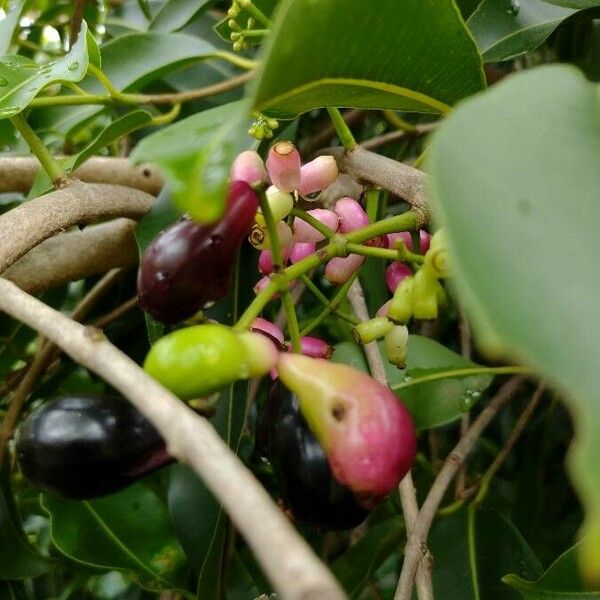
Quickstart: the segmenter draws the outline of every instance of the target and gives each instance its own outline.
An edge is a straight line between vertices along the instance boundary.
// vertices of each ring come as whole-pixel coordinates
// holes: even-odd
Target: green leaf
[[[380,0],[374,5],[357,0],[282,0],[255,87],[254,109],[279,117],[293,117],[314,108],[325,106],[392,109],[425,112],[447,112],[453,103],[480,90],[485,86],[479,53],[454,4],[444,0]]]
[[[578,558],[579,544],[576,544],[560,556],[537,581],[528,581],[515,574],[506,575],[502,580],[517,590],[518,590],[524,600],[600,600],[600,591],[593,591],[586,587],[581,579],[577,562]]]
[[[128,572],[134,575],[144,587],[152,590],[173,589],[185,589],[184,553],[177,540],[166,508],[151,489],[141,483],[137,483],[118,493],[105,497],[84,501],[69,500],[43,494],[42,505],[50,516],[52,541],[60,552],[74,561],[91,567]]]
[[[569,460],[570,471],[587,512],[587,535],[581,549],[588,576],[600,581],[600,483],[597,458],[600,454],[600,407],[598,396],[597,344],[600,334],[597,303],[600,293],[597,260],[600,252],[598,191],[600,187],[600,105],[596,87],[572,67],[551,66],[512,76],[488,93],[463,104],[434,137],[429,164],[435,212],[446,232],[456,271],[455,288],[473,315],[481,343],[493,352],[510,352],[561,389],[573,411],[577,433]]]
[[[519,532],[505,517],[494,511],[485,509],[475,509],[471,508],[446,518],[441,519],[434,524],[429,537],[429,547],[435,559],[435,567],[433,571],[434,596],[451,600],[518,600],[518,594],[502,582],[502,578],[507,571],[515,571],[525,577],[535,577],[540,575],[542,571],[541,565]]]
[[[90,157],[99,154],[101,150],[105,148],[122,137],[141,128],[152,120],[152,115],[148,112],[140,109],[132,111],[110,123],[100,134],[78,153],[60,161],[65,171],[69,174],[73,172]],[[37,174],[33,185],[28,195],[29,198],[36,198],[46,193],[52,189],[53,185],[49,177],[46,172],[40,169]]]
[[[399,369],[385,361],[389,385],[409,409],[418,430],[427,429],[450,423],[460,418],[465,411],[473,407],[477,400],[490,384],[492,377],[483,370],[481,374],[470,374],[462,376],[463,370],[480,368],[476,364],[464,358],[431,339],[413,334],[409,338],[406,369]],[[367,367],[361,349],[348,341],[336,345],[332,359],[366,371]],[[420,378],[427,378],[432,375],[447,375],[443,378],[419,383]]]
[[[366,534],[334,561],[331,568],[334,574],[351,598],[356,598],[368,583],[375,572],[390,554],[400,548],[405,535],[405,527],[402,518],[394,518],[371,526]]]
[[[193,63],[206,60],[212,56],[215,50],[214,46],[205,41],[193,36],[179,33],[144,32],[127,34],[110,41],[101,47],[102,67],[105,74],[119,90],[133,92],[171,72]],[[68,131],[99,114],[104,109],[94,106],[77,106],[75,107],[55,107],[45,108],[38,112],[37,117],[41,126],[46,129]],[[91,94],[104,94],[105,90],[95,78],[87,76],[81,87]]]
[[[27,542],[13,497],[9,482],[4,470],[1,476],[0,499],[0,580],[18,580],[36,577],[50,570],[54,566],[53,562],[40,554]]]
[[[24,0],[19,0],[7,13],[6,17],[0,23],[0,54],[6,54],[9,50],[15,30],[18,25],[19,19],[24,6]]]
[[[205,12],[217,1],[215,0],[168,0],[160,9],[154,17],[150,27],[152,31],[169,32],[178,30],[184,27],[191,21]]]
[[[97,42],[93,34],[88,30],[86,36],[86,40],[89,62],[96,67],[101,68],[101,56],[99,47]]]
[[[145,137],[132,152],[132,159],[136,162],[151,162],[157,164],[168,180],[174,203],[181,212],[187,212],[192,218],[202,222],[216,221],[224,210],[227,181],[231,164],[236,154],[252,145],[246,131],[249,125],[246,101],[238,101],[201,112]]]
[[[600,0],[543,0],[550,4],[576,9],[585,9],[592,8],[600,6]]]
[[[484,0],[468,20],[467,25],[476,39],[485,62],[490,62],[508,60],[532,50],[544,41],[558,26],[563,20],[572,15],[575,11],[551,5],[541,0]]]
[[[81,30],[76,42],[68,53],[61,59],[41,65],[23,56],[17,55],[7,55],[0,57],[0,118],[6,118],[21,112],[42,89],[55,83],[68,81],[73,82],[80,81],[85,75],[88,65],[88,59],[86,39],[87,25],[83,21]]]

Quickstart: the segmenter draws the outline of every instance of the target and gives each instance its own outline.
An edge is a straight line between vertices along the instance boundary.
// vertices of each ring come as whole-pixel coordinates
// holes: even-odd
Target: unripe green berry
[[[386,335],[395,325],[385,317],[376,317],[368,321],[362,322],[355,326],[352,331],[352,334],[355,341],[360,344],[367,344]]]

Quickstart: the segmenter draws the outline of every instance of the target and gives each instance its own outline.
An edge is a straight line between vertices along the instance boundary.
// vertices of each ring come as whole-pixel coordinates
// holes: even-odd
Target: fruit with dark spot
[[[237,251],[252,225],[259,204],[258,197],[252,188],[244,181],[236,181],[230,184],[227,209],[223,218],[215,224],[204,225],[184,219],[167,228],[154,239],[143,254],[138,275],[138,297],[141,308],[153,316],[156,320],[167,323],[174,323],[191,317],[205,306],[222,298],[227,294]]]
[[[337,530],[355,527],[367,517],[369,511],[359,505],[351,490],[337,482],[333,477],[325,452],[309,428],[300,410],[298,398],[278,381],[272,387],[259,424],[259,448],[266,452],[272,464],[278,489],[286,506],[296,520],[313,524],[323,529]]]
[[[44,404],[25,419],[17,431],[16,442],[17,457],[24,477],[37,487],[69,498],[82,499],[100,496],[115,492],[134,482],[144,475],[173,461],[166,450],[164,441],[150,422],[125,399],[111,396],[79,394],[59,397]]]

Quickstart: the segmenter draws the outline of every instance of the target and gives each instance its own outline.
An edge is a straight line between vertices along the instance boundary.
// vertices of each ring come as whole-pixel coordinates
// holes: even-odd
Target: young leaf
[[[173,202],[181,212],[187,212],[192,218],[202,222],[215,221],[220,217],[224,208],[225,196],[230,167],[235,155],[251,145],[250,137],[245,133],[249,125],[246,101],[238,101],[196,114],[163,129],[144,138],[131,155],[135,162],[152,162],[158,165],[169,181]]]
[[[328,106],[392,109],[425,112],[447,112],[455,102],[480,90],[485,86],[479,53],[454,4],[441,0],[379,0],[375,6],[360,0],[322,0],[315,4],[314,0],[283,0],[279,7],[255,89],[254,108],[273,116],[289,118],[317,107]],[[367,17],[368,11],[373,11],[372,19]]]
[[[87,43],[86,42],[87,27],[84,21],[77,40],[67,55],[58,60],[41,65],[23,56],[17,55],[0,56],[0,118],[6,118],[21,112],[42,89],[55,83],[68,81],[75,82],[80,81],[87,71],[88,63]]]
[[[600,334],[597,303],[600,293],[597,260],[600,252],[598,191],[600,187],[600,106],[596,87],[572,67],[551,66],[512,76],[489,92],[465,103],[444,123],[432,143],[429,165],[435,212],[446,233],[456,273],[454,280],[456,291],[470,309],[483,345],[493,352],[509,352],[530,365],[562,391],[573,412],[577,433],[569,461],[570,471],[587,512],[586,537],[581,546],[584,570],[590,579],[600,582],[600,483],[597,458],[600,454],[600,405],[597,400],[598,390],[597,344]]]

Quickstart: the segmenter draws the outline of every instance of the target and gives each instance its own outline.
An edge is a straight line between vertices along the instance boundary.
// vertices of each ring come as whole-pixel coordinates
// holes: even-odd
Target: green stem
[[[265,27],[270,28],[272,27],[272,22],[259,8],[255,6],[251,0],[240,0],[239,5],[258,21],[262,23]]]
[[[55,187],[59,187],[61,183],[67,179],[67,175],[63,168],[46,147],[38,136],[27,122],[22,113],[12,116],[11,121],[28,145],[31,151],[38,159],[41,165],[48,175],[53,183]]]
[[[328,239],[332,238],[336,233],[313,216],[308,213],[308,212],[294,206],[290,214],[301,219],[310,225],[314,228],[326,238]]]
[[[393,261],[404,261],[418,263],[423,263],[424,259],[422,256],[415,255],[411,253],[401,253],[397,250],[381,248],[372,246],[366,246],[361,244],[349,243],[346,244],[346,249],[349,254],[353,254]]]
[[[91,63],[88,66],[88,70],[102,85],[108,92],[111,97],[117,99],[121,96],[121,92],[114,86],[110,80],[101,69],[100,69]]]
[[[175,120],[179,115],[181,108],[181,104],[175,104],[170,110],[166,112],[153,117],[148,126],[160,126],[168,124]]]
[[[474,505],[470,505],[468,509],[467,521],[467,532],[469,555],[469,563],[472,586],[473,586],[473,596],[474,600],[480,600],[480,594],[478,577],[477,566],[475,527],[475,522],[476,514]]]
[[[63,106],[97,105],[112,105],[117,104],[114,98],[104,95],[96,95],[89,94],[85,95],[46,96],[33,99],[29,106],[36,107]]]
[[[412,211],[408,211],[404,213],[384,219],[358,230],[351,232],[345,236],[347,242],[356,243],[362,243],[368,240],[382,236],[391,233],[403,231],[409,231],[415,228],[417,223],[416,214]]]
[[[334,107],[326,107],[337,135],[346,151],[350,151],[357,147],[358,145],[349,128],[338,109]]]
[[[212,58],[221,59],[230,63],[240,68],[247,70],[251,70],[258,66],[258,62],[254,60],[248,59],[233,53],[225,51],[216,51],[206,58]]]
[[[238,32],[240,37],[247,38],[253,38],[264,37],[270,34],[270,29],[245,29]]]
[[[394,390],[398,390],[417,385],[433,381],[452,378],[459,378],[480,375],[494,375],[517,374],[525,374],[530,373],[530,370],[521,366],[505,366],[503,367],[474,367],[442,371],[416,378],[409,381],[389,386]]]
[[[264,193],[259,193],[260,205],[263,216],[265,220],[269,236],[270,248],[275,273],[280,273],[284,272],[282,254],[275,221],[269,204]],[[294,352],[301,352],[299,328],[295,307],[286,281],[285,287],[282,291],[282,301],[286,316],[291,341]]]
[[[384,110],[383,114],[386,120],[393,126],[405,132],[409,133],[413,133],[417,131],[417,127],[407,121],[401,117],[395,112],[390,110]]]

